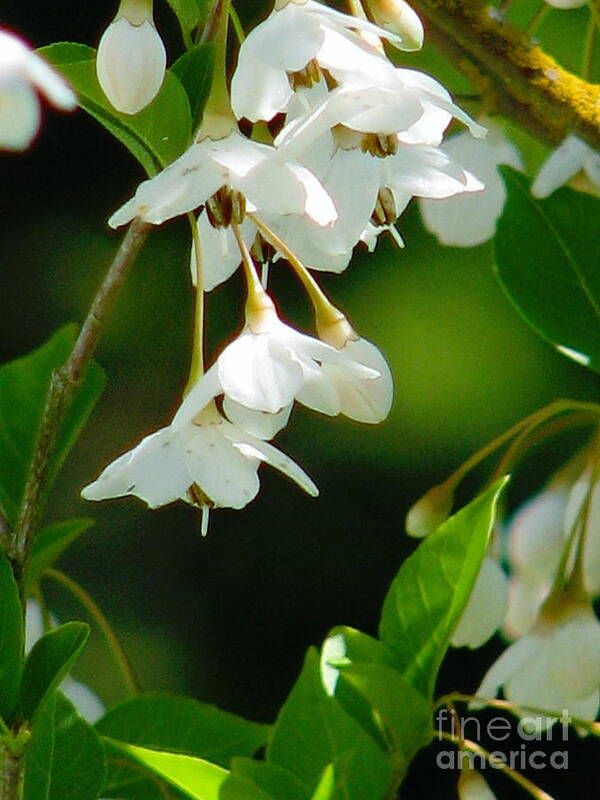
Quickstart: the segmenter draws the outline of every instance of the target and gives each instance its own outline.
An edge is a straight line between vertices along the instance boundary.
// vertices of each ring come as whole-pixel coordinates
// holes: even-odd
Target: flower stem
[[[45,571],[44,576],[50,578],[70,592],[82,605],[99,627],[113,656],[126,688],[128,695],[135,696],[140,694],[140,688],[134,674],[130,663],[118,639],[105,616],[97,604],[85,589],[74,580],[55,568],[50,568]]]
[[[456,744],[462,750],[466,750],[481,756],[487,760],[493,767],[498,769],[529,793],[536,800],[555,800],[549,794],[530,781],[493,754],[473,741],[465,739],[460,739],[452,734],[439,731],[439,737]]]
[[[194,328],[191,363],[188,381],[184,393],[184,397],[204,373],[204,357],[203,353],[204,333],[204,288],[203,265],[201,244],[195,216],[191,212],[187,215],[189,220],[192,236],[192,243],[195,260],[196,272],[196,283],[194,313]]]
[[[535,14],[525,29],[526,32],[529,37],[533,37],[536,32],[542,24],[551,8],[544,2]]]
[[[245,34],[238,14],[232,3],[230,5],[229,10],[229,14],[232,25],[235,33],[238,40],[239,44],[243,43],[245,39]]]
[[[586,80],[590,80],[592,57],[593,57],[595,41],[598,28],[597,20],[594,16],[594,1],[589,3],[590,9],[590,16],[586,33],[586,37],[582,59],[581,72],[581,76]]]
[[[8,554],[20,567],[24,564],[31,540],[41,515],[43,496],[47,481],[51,460],[64,418],[88,367],[105,326],[108,314],[138,254],[151,226],[136,217],[131,224],[112,263],[95,297],[70,355],[65,364],[53,373],[51,380],[34,455],[30,468],[16,526],[11,535]]]

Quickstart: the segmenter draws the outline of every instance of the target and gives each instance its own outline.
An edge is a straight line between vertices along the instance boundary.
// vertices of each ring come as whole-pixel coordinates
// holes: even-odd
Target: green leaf
[[[75,341],[77,330],[75,325],[68,325],[56,332],[49,341],[28,355],[0,367],[0,505],[10,525],[16,525],[18,510],[22,500],[30,464],[33,457],[51,378],[53,371],[63,365],[68,357]],[[68,452],[75,442],[104,386],[104,373],[97,365],[91,364],[68,412],[50,467],[47,486],[48,490]]]
[[[30,549],[27,565],[26,582],[26,589],[30,590],[46,571],[72,542],[95,522],[91,519],[82,518],[74,519],[57,523],[44,529],[37,534]]]
[[[180,155],[190,143],[191,133],[191,115],[186,93],[174,74],[167,70],[161,90],[157,96],[146,108],[136,115],[121,114],[112,107],[99,86],[95,71],[95,50],[85,45],[74,43],[57,43],[39,49],[39,53],[59,70],[70,82],[78,93],[80,106],[105,127],[114,136],[123,143],[151,177]]]
[[[342,669],[335,697],[367,731],[372,723],[378,728],[391,757],[395,776],[398,781],[403,779],[413,758],[419,750],[428,743],[431,737],[432,705],[411,684],[393,669],[379,663],[354,663]],[[355,692],[363,701],[362,709],[355,701],[349,708],[344,702],[344,697],[353,696],[344,692],[348,689]]]
[[[26,660],[21,685],[21,708],[25,719],[31,719],[48,692],[55,690],[72,667],[86,644],[90,631],[89,625],[81,622],[68,622],[42,636],[34,645]]]
[[[404,563],[391,585],[384,602],[380,627],[380,639],[394,653],[396,669],[427,698],[431,698],[440,664],[448,648],[453,631],[460,618],[470,595],[486,551],[493,522],[498,497],[507,479],[503,479],[447,520],[436,532],[430,535]]]
[[[318,655],[314,649],[309,649],[302,672],[280,712],[277,719],[274,732],[267,751],[267,761],[289,771],[302,781],[309,795],[314,791],[325,768],[333,762],[340,771],[339,778],[343,787],[339,796],[345,800],[376,800],[384,795],[390,779],[390,770],[387,758],[374,741],[350,715],[332,698],[327,695],[321,681]]]
[[[56,694],[48,696],[43,704],[39,707],[34,719],[30,738],[25,751],[25,768],[23,792],[23,800],[47,800],[50,796],[51,772],[55,743],[55,720]]]
[[[336,781],[334,765],[330,764],[325,769],[317,787],[310,800],[330,800],[334,795]]]
[[[307,794],[304,784],[290,772],[274,764],[243,758],[234,758],[231,765],[231,771],[221,790],[220,800],[306,800]]]
[[[560,189],[544,200],[535,199],[530,192],[531,182],[523,175],[507,167],[502,168],[508,195],[494,241],[496,269],[501,284],[523,318],[543,337],[576,360],[600,372],[600,224],[600,199],[565,188]]]
[[[196,27],[203,17],[201,8],[207,4],[198,0],[167,0],[178,20],[185,40],[192,30]]]
[[[171,786],[182,791],[193,800],[218,800],[220,789],[228,774],[227,770],[205,760],[186,755],[139,747],[112,739],[105,738],[106,742],[114,749],[129,757],[164,780]]]
[[[97,730],[102,734],[111,738],[159,750],[167,750],[202,758],[226,767],[233,756],[251,756],[266,743],[270,727],[265,725],[248,721],[210,705],[188,698],[159,693],[149,693],[126,701],[109,711],[97,724]],[[147,780],[134,774],[126,764],[111,763],[108,768],[106,793],[118,797],[136,797],[153,791]]]
[[[4,721],[8,723],[17,704],[22,668],[22,632],[23,628],[22,619],[22,611],[17,584],[11,567],[4,555],[0,554],[0,715]]]
[[[192,122],[192,128],[196,128],[200,123],[205,105],[209,95],[212,80],[214,63],[214,43],[204,43],[194,47],[185,53],[170,68],[180,81],[187,94],[191,110]]]
[[[26,768],[24,791],[24,800],[97,800],[104,781],[105,761],[104,748],[93,728],[79,716],[71,703],[61,695],[50,694],[40,706],[34,718],[32,735],[27,747],[25,759]]]

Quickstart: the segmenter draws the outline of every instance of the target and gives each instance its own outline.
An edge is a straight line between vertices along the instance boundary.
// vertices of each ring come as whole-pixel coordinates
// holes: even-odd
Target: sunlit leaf
[[[19,506],[22,500],[30,464],[34,453],[52,373],[66,362],[76,338],[76,327],[69,324],[54,334],[48,342],[28,355],[0,367],[0,505],[9,523],[15,526]],[[91,364],[68,412],[49,470],[48,488],[71,447],[75,442],[104,386],[104,373],[97,365]]]
[[[449,519],[434,533],[430,535],[404,563],[389,589],[384,603],[380,627],[380,639],[394,653],[396,669],[428,699],[432,696],[438,669],[449,645],[452,634],[468,600],[485,554],[492,528],[497,500],[505,479],[486,491]]]
[[[557,190],[548,198],[539,201],[530,194],[530,179],[506,167],[503,171],[508,196],[494,241],[496,267],[501,284],[521,315],[539,334],[577,361],[600,372],[600,224],[600,199],[565,188]]]
[[[25,718],[30,720],[47,693],[56,689],[72,667],[86,644],[90,630],[88,624],[73,621],[66,623],[42,636],[34,645],[26,660],[23,672],[21,687],[21,708]]]
[[[220,800],[307,800],[307,794],[306,787],[295,775],[275,764],[244,758],[234,758],[231,765],[231,771],[221,790]]]
[[[106,738],[107,743],[113,749],[121,752],[164,780],[169,785],[180,790],[194,800],[218,800],[220,789],[228,774],[227,770],[206,760],[185,755],[135,746],[124,742]]]
[[[315,790],[325,768],[333,762],[340,771],[340,777],[345,787],[345,797],[349,800],[377,799],[383,796],[390,779],[390,770],[387,758],[375,742],[351,716],[332,698],[327,695],[321,681],[318,655],[312,648],[307,654],[301,674],[279,713],[272,738],[267,749],[267,761],[277,765],[292,773],[302,781],[309,793]]]
[[[191,114],[186,93],[174,74],[167,70],[160,93],[146,108],[136,115],[126,115],[115,110],[107,100],[98,83],[95,71],[95,50],[85,45],[74,43],[58,43],[39,49],[40,53],[68,79],[77,92],[81,106],[127,147],[150,176],[169,164],[183,152],[190,142],[191,132]]]

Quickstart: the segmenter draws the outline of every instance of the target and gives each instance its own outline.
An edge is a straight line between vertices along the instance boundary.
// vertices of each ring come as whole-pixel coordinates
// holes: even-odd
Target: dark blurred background
[[[377,427],[322,417],[298,408],[277,443],[312,475],[322,495],[312,500],[263,466],[260,497],[243,511],[214,512],[207,539],[200,539],[198,512],[180,504],[152,513],[132,498],[93,505],[79,500],[79,492],[107,463],[171,417],[186,379],[192,311],[186,226],[176,222],[153,232],[115,309],[97,355],[108,376],[107,390],[65,469],[48,512],[48,522],[75,516],[95,516],[96,523],[61,561],[60,567],[86,587],[101,605],[120,636],[144,688],[183,692],[252,718],[271,721],[298,673],[306,647],[320,642],[333,625],[345,623],[374,634],[387,585],[414,544],[402,530],[405,511],[430,486],[440,481],[474,450],[526,414],[559,396],[598,399],[597,378],[552,350],[522,322],[495,280],[490,245],[469,249],[440,248],[424,230],[414,206],[398,222],[407,246],[403,252],[382,240],[374,257],[360,251],[344,275],[323,277],[323,285],[361,333],[384,351],[395,375],[396,396],[391,418]],[[28,352],[66,321],[80,321],[121,237],[107,228],[106,217],[129,196],[144,175],[126,150],[82,111],[66,117],[46,110],[43,132],[28,153],[1,157],[0,244],[3,271],[0,322],[0,356],[3,361]],[[23,34],[35,47],[65,39],[94,45],[115,12],[116,3],[34,2],[3,0],[0,23]],[[242,284],[235,278],[209,297],[209,350],[211,354],[241,327]],[[509,494],[513,506],[537,488],[580,439],[565,437],[539,450],[516,476]],[[472,691],[503,645],[498,639],[476,653],[452,652],[441,678],[441,688]],[[123,697],[122,687],[100,637],[95,637],[78,672],[109,705]],[[302,293],[282,264],[272,269],[272,287],[285,318],[310,329],[310,313]],[[432,754],[422,755],[403,792],[406,798],[454,796],[446,774],[431,772]],[[568,15],[569,36],[565,42],[567,16],[546,23],[545,34],[567,64],[585,23],[583,10]],[[405,58],[408,65],[422,64],[460,92],[466,87],[435,52]],[[160,4],[155,13],[172,61],[181,51],[176,24],[167,4]],[[71,599],[46,582],[48,604],[63,619],[82,614]],[[575,760],[568,773],[537,776],[561,798],[571,797]],[[544,151],[521,135],[530,164],[538,163]],[[483,470],[467,483],[460,500],[466,502],[487,474]],[[239,9],[247,22],[263,13],[263,6],[246,4]],[[591,745],[587,742],[572,757],[584,759]],[[506,784],[499,790],[505,797],[518,795]],[[540,3],[524,2],[533,11]]]

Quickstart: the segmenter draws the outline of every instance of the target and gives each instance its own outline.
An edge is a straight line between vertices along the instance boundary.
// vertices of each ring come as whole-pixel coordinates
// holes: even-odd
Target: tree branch
[[[600,152],[600,86],[589,83],[566,71],[552,58],[531,42],[528,35],[496,17],[492,9],[481,0],[413,0],[413,4],[426,22],[430,38],[451,60],[483,96],[485,111],[499,113],[513,120],[550,146],[558,145],[569,133],[575,133]]]

